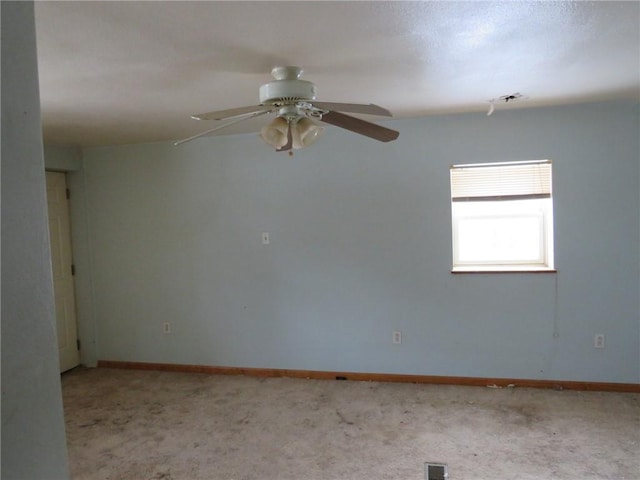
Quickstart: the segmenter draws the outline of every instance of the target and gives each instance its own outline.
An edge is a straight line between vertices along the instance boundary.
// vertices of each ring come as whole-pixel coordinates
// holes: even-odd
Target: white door
[[[79,357],[75,308],[74,283],[73,285],[70,227],[66,180],[65,174],[56,172],[46,172],[49,226],[55,301],[60,368],[61,372],[71,369],[79,364]]]

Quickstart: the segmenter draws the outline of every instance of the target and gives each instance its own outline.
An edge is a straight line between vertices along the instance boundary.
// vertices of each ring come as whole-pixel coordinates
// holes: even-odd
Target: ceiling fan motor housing
[[[259,91],[260,103],[265,104],[281,105],[294,104],[301,100],[316,100],[316,86],[311,82],[299,79],[302,74],[302,70],[298,67],[277,67],[272,70],[272,75],[277,79],[261,86]]]

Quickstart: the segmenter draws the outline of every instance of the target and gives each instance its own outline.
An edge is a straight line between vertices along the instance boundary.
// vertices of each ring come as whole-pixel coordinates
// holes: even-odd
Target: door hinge
[[[73,264],[71,264],[71,275],[74,276],[75,276],[75,265]]]
[[[70,189],[68,188],[64,189],[66,190],[66,199],[70,199]]]
[[[81,346],[80,339],[78,339],[76,340],[77,350],[80,351]]]

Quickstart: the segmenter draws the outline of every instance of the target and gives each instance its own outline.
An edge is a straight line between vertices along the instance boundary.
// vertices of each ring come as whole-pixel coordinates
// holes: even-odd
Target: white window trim
[[[462,197],[454,198],[453,174],[455,168],[471,169],[476,168],[534,164],[551,166],[550,160],[538,161],[499,163],[471,165],[455,165],[451,167],[452,177],[452,235],[453,259],[452,272],[555,272],[553,253],[553,205],[551,193],[551,168],[548,169],[548,175],[547,184],[537,190],[528,190],[526,185],[518,195],[510,195],[510,191],[505,191],[503,185],[498,185],[495,190],[488,189],[489,195],[482,188],[478,189],[486,193],[481,196]],[[537,216],[540,220],[540,250],[538,258],[534,260],[527,259],[515,260],[485,260],[479,259],[471,261],[460,260],[459,249],[459,223],[466,219],[479,219],[484,217],[488,219],[533,217]],[[499,212],[493,215],[482,212],[475,214],[457,214],[455,204],[461,202],[471,202],[475,204],[480,204],[484,201],[507,201],[521,199],[534,199],[536,198],[546,198],[550,199],[548,206],[536,213],[524,211],[520,214],[507,214]],[[508,184],[507,190],[512,190],[512,185]],[[494,190],[498,195],[490,195]]]

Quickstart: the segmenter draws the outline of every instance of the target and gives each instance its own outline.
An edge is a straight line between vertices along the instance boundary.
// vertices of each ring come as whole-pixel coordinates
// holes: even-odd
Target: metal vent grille
[[[442,463],[434,463],[426,462],[425,465],[425,480],[447,480],[448,476],[447,465]]]

